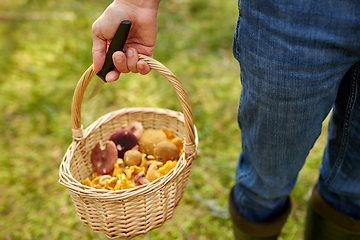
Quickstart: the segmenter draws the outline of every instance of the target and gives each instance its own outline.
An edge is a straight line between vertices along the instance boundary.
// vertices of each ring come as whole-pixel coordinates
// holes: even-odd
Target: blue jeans
[[[346,214],[360,220],[360,61],[360,24],[360,0],[281,0],[239,0],[239,16],[234,36],[233,48],[234,56],[240,62],[242,89],[238,112],[238,120],[242,135],[242,148],[237,167],[233,198],[237,209],[242,216],[251,221],[260,222],[274,219],[282,209],[295,184],[298,173],[302,167],[308,154],[321,132],[323,121],[333,108],[329,125],[328,141],[320,169],[318,188],[325,201]]]

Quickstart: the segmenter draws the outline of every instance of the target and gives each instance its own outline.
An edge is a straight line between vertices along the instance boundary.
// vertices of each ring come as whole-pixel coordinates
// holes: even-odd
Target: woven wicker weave
[[[179,80],[165,66],[153,59],[139,54],[139,58],[145,60],[151,68],[166,78],[173,86],[181,104],[183,113],[166,109],[152,108],[126,108],[111,112],[101,117],[84,130],[81,124],[81,104],[85,90],[92,78],[95,74],[91,66],[80,79],[75,91],[72,104],[72,117],[73,141],[69,147],[61,163],[59,174],[59,182],[68,189],[78,215],[82,221],[96,232],[104,233],[110,238],[121,238],[128,239],[141,235],[145,235],[152,230],[161,226],[172,217],[175,208],[181,199],[189,178],[192,163],[196,156],[197,144],[197,135],[193,120],[193,116],[189,99]],[[138,121],[142,123],[145,129],[150,128],[158,129],[162,128],[170,130],[178,137],[185,139],[184,152],[181,156],[176,167],[164,176],[148,184],[129,189],[114,191],[91,188],[80,183],[84,179],[90,176],[93,171],[90,158],[91,151],[100,140],[105,141],[117,130],[133,121]]]

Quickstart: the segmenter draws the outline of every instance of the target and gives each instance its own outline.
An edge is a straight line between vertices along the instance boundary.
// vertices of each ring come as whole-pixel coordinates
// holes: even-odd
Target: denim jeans
[[[360,23],[360,0],[270,0],[239,0],[239,16],[234,36],[233,48],[234,56],[240,63],[242,88],[238,112],[238,121],[241,131],[242,148],[237,167],[233,199],[240,214],[250,221],[261,222],[274,219],[282,209],[295,184],[298,175],[310,151],[321,132],[323,121],[332,109],[328,132],[328,141],[320,168],[318,188],[325,201],[346,214],[360,220],[360,72]]]

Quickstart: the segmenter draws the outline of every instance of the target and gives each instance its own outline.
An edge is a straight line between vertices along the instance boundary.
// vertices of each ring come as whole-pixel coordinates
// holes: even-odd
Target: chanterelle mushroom
[[[165,140],[167,140],[167,136],[166,135],[162,130],[158,129],[148,129],[144,131],[139,141],[140,152],[141,152],[145,153],[149,155],[153,155],[154,149],[157,144]]]
[[[154,157],[153,157],[150,161],[149,156],[153,156],[151,155],[147,155],[144,153],[142,153],[142,160],[140,166],[141,167],[143,167],[147,172],[147,170],[152,163],[155,163],[159,165],[160,166],[164,165],[163,164],[162,162],[156,161]]]
[[[128,129],[121,129],[112,134],[109,140],[113,141],[115,144],[118,150],[118,158],[123,158],[125,152],[133,148],[138,145],[138,140],[134,134]]]
[[[125,170],[126,165],[125,164],[123,160],[124,159],[118,158],[116,163],[114,164],[113,177],[116,177],[120,178],[120,176]]]
[[[118,158],[118,154],[116,146],[114,142],[112,141],[108,141],[107,140],[106,145],[104,150],[100,145],[100,142],[96,145],[91,154],[91,160],[95,171],[100,174],[106,174],[110,173],[113,169],[116,162]]]
[[[121,182],[120,185],[120,189],[125,189],[132,188],[136,186],[135,183],[134,183],[128,179],[124,173],[122,173],[120,177]]]
[[[159,161],[163,163],[165,163],[169,160],[177,160],[179,156],[179,151],[177,146],[173,143],[167,140],[166,140],[157,144],[154,150],[154,155],[157,161]]]
[[[147,180],[151,182],[160,177],[161,177],[161,175],[158,171],[158,167],[162,166],[162,163],[156,162],[155,162],[151,164],[148,169],[145,177]]]
[[[177,137],[174,138],[170,140],[172,141],[169,141],[176,145],[179,151],[179,153],[182,151],[183,147],[183,140]]]

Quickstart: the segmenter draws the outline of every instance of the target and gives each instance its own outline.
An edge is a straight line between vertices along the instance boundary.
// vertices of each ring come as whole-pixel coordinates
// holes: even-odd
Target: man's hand
[[[132,24],[126,43],[124,47],[124,52],[118,51],[113,54],[113,61],[116,68],[106,75],[106,80],[110,82],[118,79],[120,74],[131,72],[135,73],[146,74],[150,72],[150,68],[146,62],[142,60],[138,61],[138,53],[140,53],[152,57],[155,46],[157,31],[157,11],[160,0],[139,0],[135,1],[129,0],[115,0],[94,23],[92,28],[93,36],[93,61],[94,71],[96,72],[100,71],[104,63],[107,49],[118,27],[123,20],[130,20]]]

